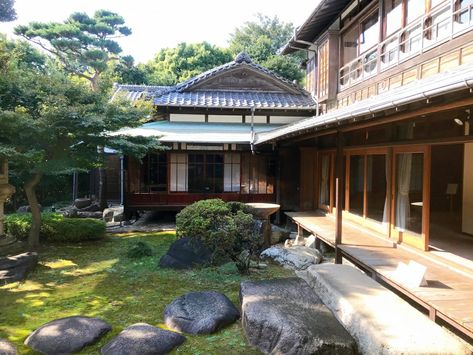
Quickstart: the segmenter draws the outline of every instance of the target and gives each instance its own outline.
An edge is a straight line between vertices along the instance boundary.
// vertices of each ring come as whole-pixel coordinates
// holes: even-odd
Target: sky
[[[91,15],[98,9],[105,9],[113,11],[123,16],[127,26],[132,28],[133,35],[119,40],[123,50],[123,54],[131,54],[137,62],[145,62],[153,58],[155,53],[162,48],[173,47],[182,42],[192,43],[206,41],[219,46],[226,46],[231,33],[247,21],[255,20],[257,12],[270,16],[278,16],[283,22],[291,22],[298,26],[302,24],[316,6],[318,0],[238,0],[234,1],[214,0],[168,0],[164,1],[154,0],[16,0],[15,7],[18,17],[16,21],[9,23],[0,23],[0,32],[5,33],[13,39],[13,28],[19,24],[26,24],[32,21],[46,22],[55,21],[63,21],[72,13],[78,11],[85,12]]]

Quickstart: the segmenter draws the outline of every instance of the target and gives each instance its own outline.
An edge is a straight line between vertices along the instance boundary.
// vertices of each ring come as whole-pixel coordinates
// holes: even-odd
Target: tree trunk
[[[32,216],[32,223],[31,228],[29,232],[28,244],[31,250],[35,250],[39,245],[39,238],[41,223],[41,213],[35,190],[40,181],[42,177],[42,173],[36,173],[29,181],[25,183],[24,188],[27,199],[31,210]]]

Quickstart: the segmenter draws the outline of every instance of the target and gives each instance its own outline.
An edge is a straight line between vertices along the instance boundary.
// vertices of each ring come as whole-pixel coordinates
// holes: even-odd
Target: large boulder
[[[29,252],[25,253],[19,254],[18,255],[0,258],[0,285],[8,283],[13,282],[24,280],[29,272],[33,270],[36,266],[38,262],[38,254],[34,252]]]
[[[8,341],[4,339],[0,339],[0,354],[3,355],[16,355],[17,353],[17,351],[15,347]]]
[[[124,212],[124,207],[122,206],[117,206],[119,207],[114,207],[106,208],[103,212],[102,217],[105,222],[120,222],[123,220]]]
[[[75,199],[73,204],[76,208],[81,209],[85,208],[91,205],[92,204],[92,200],[89,198],[79,198]]]
[[[185,337],[178,333],[158,328],[145,323],[137,323],[126,328],[115,337],[101,349],[101,355],[128,355],[132,354],[141,355],[154,355],[167,354],[173,349],[181,344],[185,341]]]
[[[306,282],[298,278],[287,278],[261,281],[247,281],[242,283],[240,292],[242,311],[242,323],[245,334],[250,344],[266,354],[302,355],[307,354],[356,354],[356,345],[353,339],[341,325],[331,312],[321,301]]]
[[[316,249],[304,246],[293,246],[288,248],[279,246],[273,246],[263,251],[260,256],[264,259],[266,258],[270,258],[284,266],[290,267],[290,268],[298,270],[304,270],[313,265],[321,263],[323,257],[321,253]]]
[[[213,291],[205,292],[191,292],[179,297],[166,307],[164,314],[164,319],[167,327],[174,330],[191,334],[211,334],[228,325],[236,321],[239,317],[239,312],[229,299],[223,294]]]
[[[160,258],[159,266],[167,268],[182,269],[189,269],[195,266],[206,265],[210,263],[212,252],[201,242],[195,239],[185,237],[177,240],[172,244],[166,254]]]
[[[111,326],[101,319],[81,316],[73,316],[55,320],[45,324],[30,334],[24,343],[36,351],[46,354],[68,354],[76,352],[91,344],[95,343],[99,339],[106,333],[111,330]]]

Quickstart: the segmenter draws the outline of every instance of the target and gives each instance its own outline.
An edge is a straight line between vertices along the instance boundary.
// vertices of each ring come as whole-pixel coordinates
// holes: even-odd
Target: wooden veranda
[[[342,237],[342,243],[335,246],[336,230],[336,221],[334,217],[321,211],[313,211],[311,212],[289,212],[285,214],[296,223],[300,233],[304,230],[316,236],[317,240],[337,249],[341,256],[353,263],[379,282],[423,308],[432,320],[445,322],[469,338],[473,341],[473,270],[456,264],[450,263],[426,252],[399,245],[375,233],[361,228],[353,224],[343,222]],[[427,267],[426,278],[428,285],[414,288],[403,285],[395,280],[394,273],[400,261],[408,264],[411,259]]]

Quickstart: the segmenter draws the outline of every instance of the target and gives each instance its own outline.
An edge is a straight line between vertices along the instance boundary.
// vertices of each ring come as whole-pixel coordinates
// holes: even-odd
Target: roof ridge
[[[209,78],[214,76],[223,71],[233,68],[243,66],[247,66],[268,75],[306,96],[310,96],[310,93],[299,85],[285,78],[273,71],[253,61],[247,53],[241,51],[233,61],[221,65],[208,70],[174,86],[169,88],[169,90],[164,91],[159,95],[164,95],[173,92],[182,92]]]

